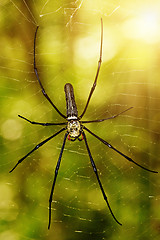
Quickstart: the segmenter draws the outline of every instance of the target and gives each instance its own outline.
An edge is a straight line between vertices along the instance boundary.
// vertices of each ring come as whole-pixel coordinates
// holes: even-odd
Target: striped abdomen
[[[73,119],[78,118],[78,114],[77,107],[75,101],[73,86],[69,83],[65,84],[64,88],[66,100],[66,106],[67,114],[67,118]]]

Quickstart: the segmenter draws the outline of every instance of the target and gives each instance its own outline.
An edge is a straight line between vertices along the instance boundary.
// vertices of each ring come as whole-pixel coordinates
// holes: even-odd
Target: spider
[[[44,96],[58,113],[60,116],[66,120],[65,122],[55,123],[45,123],[32,121],[20,115],[17,115],[21,118],[32,124],[44,126],[51,126],[60,125],[64,126],[63,128],[35,146],[34,148],[18,161],[14,167],[10,171],[10,173],[25,159],[32,153],[49,141],[62,132],[65,131],[64,139],[63,142],[60,153],[55,170],[55,173],[51,190],[49,200],[49,218],[48,229],[50,229],[51,221],[51,207],[53,196],[54,190],[59,169],[61,161],[62,156],[67,138],[71,141],[79,140],[80,141],[84,140],[87,150],[92,167],[95,174],[101,191],[104,199],[112,216],[116,222],[120,225],[122,225],[117,219],[114,214],[111,208],[107,197],[102,184],[94,161],[87,140],[85,131],[86,131],[106,145],[108,147],[116,152],[132,163],[147,171],[154,173],[159,173],[149,169],[142,166],[126,155],[117,149],[109,143],[101,138],[91,131],[85,126],[83,124],[91,123],[95,123],[102,122],[109,119],[113,119],[117,117],[121,114],[131,109],[131,107],[117,114],[107,118],[102,119],[85,121],[80,121],[86,112],[91,98],[94,91],[96,87],[98,77],[102,61],[102,55],[103,33],[103,22],[101,18],[101,36],[100,51],[100,55],[98,63],[98,67],[96,73],[93,85],[91,89],[84,109],[80,116],[78,112],[75,100],[73,87],[70,83],[66,83],[64,87],[65,94],[66,100],[66,106],[67,114],[65,115],[59,111],[59,110],[52,101],[46,92],[39,77],[38,71],[36,65],[36,44],[37,32],[39,27],[38,25],[35,32],[34,41],[34,71],[38,81],[41,89]]]

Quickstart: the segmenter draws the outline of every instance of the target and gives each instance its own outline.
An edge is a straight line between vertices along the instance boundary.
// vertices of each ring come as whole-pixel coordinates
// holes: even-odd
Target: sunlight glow
[[[82,65],[81,63],[86,61],[87,64],[92,64],[90,65],[96,64],[99,58],[100,50],[101,33],[98,27],[97,27],[93,35],[88,36],[84,38],[79,38],[76,43],[75,48],[76,56],[75,60],[77,63]],[[102,58],[104,62],[107,61],[108,61],[113,58],[116,54],[118,50],[119,43],[121,39],[119,38],[118,40],[116,37],[109,27],[104,27],[103,30],[103,44],[102,48],[103,48]]]
[[[156,42],[160,40],[160,35],[159,31],[160,27],[160,17],[157,10],[155,9],[147,9],[138,15],[138,17],[133,18],[125,23],[124,29],[126,34],[130,37],[132,38],[136,38],[141,39],[149,43],[151,43]]]
[[[139,22],[139,32],[140,36],[145,37],[149,36],[147,35],[155,36],[156,36],[156,35],[158,31],[158,14],[155,12],[146,12],[144,13],[143,13],[138,22]]]

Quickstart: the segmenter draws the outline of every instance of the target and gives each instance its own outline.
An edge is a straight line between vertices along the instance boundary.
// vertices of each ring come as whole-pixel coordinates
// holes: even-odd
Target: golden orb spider
[[[43,126],[64,125],[64,127],[54,134],[38,144],[28,153],[18,161],[16,165],[10,170],[10,173],[26,158],[32,153],[40,147],[62,132],[66,130],[62,146],[60,153],[55,170],[55,173],[51,190],[49,201],[49,218],[48,229],[50,228],[51,220],[51,207],[55,185],[60,165],[62,156],[66,141],[68,136],[68,140],[75,141],[77,138],[80,142],[84,139],[88,154],[101,191],[104,199],[105,200],[111,214],[115,221],[120,225],[122,225],[117,219],[114,214],[111,208],[105,192],[99,177],[96,166],[93,159],[88,143],[85,132],[85,130],[88,132],[107,146],[112,149],[118,153],[126,159],[131,162],[145,170],[150,172],[157,173],[158,172],[146,168],[142,166],[118,150],[109,143],[98,136],[91,131],[86,127],[82,124],[101,122],[106,120],[115,118],[121,114],[131,109],[131,107],[117,114],[107,118],[97,120],[81,121],[81,120],[85,113],[88,107],[91,98],[96,86],[99,73],[102,61],[102,54],[103,32],[103,22],[101,18],[101,35],[100,54],[97,71],[93,85],[91,89],[84,109],[81,115],[78,116],[78,112],[76,104],[74,95],[73,86],[69,83],[65,84],[64,91],[65,91],[66,103],[67,114],[65,115],[59,111],[50,98],[47,94],[41,82],[39,77],[38,72],[36,65],[36,53],[35,55],[36,42],[37,32],[39,27],[38,25],[35,32],[34,43],[34,71],[35,73],[43,94],[45,98],[49,101],[53,108],[57,111],[60,116],[66,120],[65,122],[57,123],[43,123],[32,121],[20,115],[17,115],[21,118],[32,124],[35,124]]]

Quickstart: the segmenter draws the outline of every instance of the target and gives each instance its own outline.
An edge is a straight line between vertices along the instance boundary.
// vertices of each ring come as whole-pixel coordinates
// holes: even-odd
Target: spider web
[[[57,136],[51,141],[28,157],[12,174],[8,173],[18,160],[42,141],[59,130],[61,126],[49,127],[34,126],[18,118],[18,114],[35,121],[44,122],[62,122],[61,118],[43,96],[33,70],[33,42],[36,25],[40,26],[37,38],[36,53],[37,65],[41,80],[49,96],[62,113],[66,113],[65,107],[64,86],[68,81],[73,85],[79,114],[83,111],[87,98],[95,76],[99,54],[101,29],[100,20],[102,16],[104,26],[103,61],[97,86],[83,120],[92,120],[104,118],[114,115],[132,106],[131,110],[114,119],[99,123],[85,124],[89,129],[143,166],[159,171],[159,150],[160,126],[159,67],[160,37],[159,32],[160,20],[159,16],[160,6],[159,1],[154,1],[154,5],[147,1],[112,1],[98,0],[30,1],[3,0],[0,4],[1,8],[1,20],[0,24],[1,38],[0,74],[1,78],[0,88],[1,114],[1,156],[0,169],[1,173],[0,188],[1,195],[0,200],[0,239],[52,239],[56,240],[81,239],[149,239],[159,239],[160,231],[160,221],[159,174],[152,174],[132,164],[92,136],[86,133],[90,149],[98,170],[99,175],[114,214],[123,226],[118,226],[112,217],[103,198],[90,162],[84,142],[73,142],[67,141],[65,147],[53,197],[51,228],[48,232],[48,202],[55,168],[62,145],[64,134]]]

